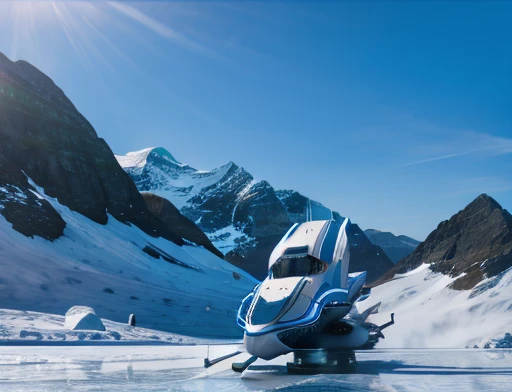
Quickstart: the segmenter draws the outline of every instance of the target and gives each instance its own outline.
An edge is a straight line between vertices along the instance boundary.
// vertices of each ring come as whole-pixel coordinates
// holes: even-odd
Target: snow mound
[[[80,314],[84,314],[91,313],[95,315],[96,314],[93,308],[86,306],[73,306],[66,312],[65,316],[70,316]]]
[[[65,321],[65,328],[71,330],[86,330],[101,331],[105,331],[106,329],[101,319],[97,316],[92,308],[84,306],[74,306],[66,312]]]

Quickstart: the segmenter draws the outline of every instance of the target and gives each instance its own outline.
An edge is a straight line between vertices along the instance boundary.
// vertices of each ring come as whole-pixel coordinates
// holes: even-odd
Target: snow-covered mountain
[[[111,150],[53,81],[29,63],[22,61],[12,62],[0,52],[0,308],[29,310],[62,315],[73,305],[83,305],[95,308],[98,316],[125,323],[130,313],[135,313],[140,326],[192,335],[211,336],[241,336],[241,331],[234,322],[237,309],[243,297],[252,290],[256,282],[251,276],[215,255],[215,249],[197,226],[166,203],[152,203],[155,213],[116,160]]]
[[[398,263],[380,279],[381,285],[374,287],[370,299],[359,305],[364,309],[378,302],[382,302],[381,313],[396,312],[396,324],[385,332],[386,340],[381,342],[380,347],[470,347],[502,346],[509,343],[512,330],[512,216],[493,199],[483,194],[448,220],[442,222],[415,251]],[[374,315],[372,320],[378,324],[385,321],[385,315]]]
[[[133,180],[139,191],[152,193],[169,200],[186,216],[193,221],[204,231],[215,246],[225,254],[225,259],[242,268],[257,278],[264,278],[267,273],[268,258],[273,248],[293,223],[306,221],[310,219],[343,219],[340,215],[319,203],[311,200],[292,190],[275,190],[268,182],[255,180],[252,175],[232,162],[211,171],[200,171],[180,162],[164,148],[150,148],[135,152],[131,152],[124,156],[116,156],[120,164]],[[351,271],[367,270],[369,281],[376,279],[394,265],[382,250],[370,242],[362,230],[355,223],[349,236],[351,248]]]
[[[363,231],[373,244],[380,246],[392,261],[396,263],[413,252],[420,243],[421,242],[404,235],[395,236],[392,232],[386,232],[373,229],[368,229]]]

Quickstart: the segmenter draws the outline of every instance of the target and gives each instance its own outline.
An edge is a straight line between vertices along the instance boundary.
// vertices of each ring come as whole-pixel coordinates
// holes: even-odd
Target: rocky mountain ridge
[[[257,181],[246,170],[232,162],[211,171],[200,171],[180,162],[169,152],[162,147],[145,149],[122,156],[116,156],[120,164],[130,176],[141,192],[151,192],[170,201],[186,216],[197,224],[220,251],[224,253],[227,260],[260,279],[266,277],[268,259],[273,248],[293,223],[302,222],[312,219],[343,219],[340,215],[326,207],[292,190],[275,190],[267,181]],[[356,225],[352,225],[349,241],[351,248],[351,271],[368,270],[368,281],[376,279],[393,265],[382,249],[369,241],[363,231]]]
[[[402,260],[382,277],[381,281],[390,280],[396,273],[401,274],[412,270],[424,263],[429,264],[431,270],[456,278],[451,287],[458,290],[466,290],[472,288],[485,279],[499,276],[512,266],[512,215],[492,198],[485,194],[481,194],[465,208],[454,215],[448,220],[441,222],[435,230],[429,234],[426,240],[419,245],[414,252]]]
[[[81,115],[59,87],[46,75],[30,64],[24,61],[13,62],[0,52],[0,163],[0,213],[12,224],[14,229],[28,236],[36,235],[53,241],[63,234],[66,223],[46,200],[37,196],[33,186],[29,185],[29,179],[43,188],[48,196],[56,198],[60,203],[100,224],[107,224],[109,214],[121,222],[134,224],[145,232],[156,237],[161,236],[179,245],[184,245],[183,237],[174,230],[170,221],[166,224],[149,211],[145,201],[129,177],[120,166],[106,142],[98,136],[88,121]]]

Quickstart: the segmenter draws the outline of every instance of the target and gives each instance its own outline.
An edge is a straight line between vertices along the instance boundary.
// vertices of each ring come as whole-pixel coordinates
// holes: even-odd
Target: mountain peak
[[[174,156],[166,149],[162,147],[156,147],[151,150],[150,153],[153,154],[157,155],[159,157],[181,166],[183,164],[174,158]]]
[[[15,89],[21,88],[25,92],[22,94],[37,94],[42,99],[58,107],[51,110],[65,110],[77,116],[76,109],[70,100],[66,96],[62,90],[56,85],[52,79],[36,67],[25,60],[12,61],[4,54],[0,52],[0,72],[4,78],[10,82]],[[44,108],[45,113],[50,109]]]
[[[430,269],[436,272],[440,272],[457,278],[451,286],[456,289],[470,289],[484,279],[495,276],[512,266],[512,218],[508,212],[501,207],[499,203],[486,194],[481,194],[461,211],[454,215],[448,220],[442,222],[413,253],[398,263],[395,269],[391,271],[385,278],[391,278],[393,273],[403,273],[413,269],[424,263],[430,264]]]
[[[145,166],[149,157],[156,157],[164,160],[179,166],[186,166],[175,159],[173,155],[166,149],[162,147],[150,147],[137,151],[129,152],[125,155],[116,155],[116,158],[121,166],[121,167],[126,168],[141,168]]]
[[[469,208],[473,206],[477,206],[481,208],[488,207],[494,210],[495,209],[502,209],[501,205],[494,199],[486,194],[482,193],[469,204],[466,208]]]

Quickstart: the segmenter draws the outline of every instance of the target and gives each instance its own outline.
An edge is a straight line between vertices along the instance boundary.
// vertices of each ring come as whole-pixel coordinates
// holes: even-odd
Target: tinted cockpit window
[[[308,276],[321,273],[325,271],[326,264],[319,260],[311,256],[307,255],[302,257],[282,258],[277,261],[271,268],[271,278],[276,279],[299,276]]]

